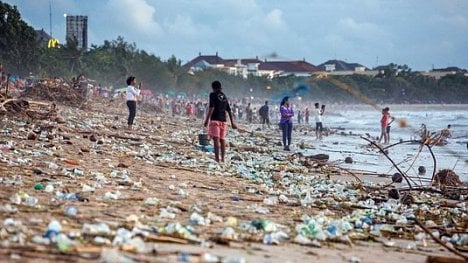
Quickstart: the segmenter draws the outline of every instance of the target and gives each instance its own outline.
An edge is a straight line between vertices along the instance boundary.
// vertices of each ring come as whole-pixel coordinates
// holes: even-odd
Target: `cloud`
[[[374,41],[380,39],[387,38],[388,34],[382,29],[378,25],[368,22],[358,22],[352,18],[348,17],[339,20],[337,24],[338,28],[343,35],[353,38],[369,41],[369,40]]]
[[[264,23],[266,27],[272,29],[281,30],[286,28],[286,24],[283,18],[283,13],[282,11],[278,9],[274,9],[267,14],[266,15],[264,19]]]
[[[106,14],[104,14],[110,21],[117,22],[118,25],[112,23],[112,27],[117,28],[121,28],[128,31],[128,30],[151,37],[162,33],[162,30],[159,24],[153,19],[156,12],[155,8],[144,0],[109,0],[104,10]]]
[[[198,29],[197,31],[197,25],[195,25],[191,17],[186,15],[183,15],[177,14],[173,20],[166,20],[162,25],[166,32],[168,32],[171,34],[178,35],[184,37],[192,37],[196,36],[199,31]]]
[[[407,64],[414,68],[425,68],[432,63],[441,64],[437,61],[458,61],[461,67],[467,67],[467,52],[465,47],[468,40],[468,35],[462,33],[468,30],[468,0],[462,0],[390,0],[349,0],[343,1],[301,0],[287,1],[279,0],[118,0],[52,0],[54,36],[63,41],[65,34],[65,24],[63,13],[89,16],[88,24],[90,44],[99,44],[106,40],[112,40],[120,35],[130,42],[135,42],[138,47],[163,58],[167,58],[172,54],[184,61],[190,60],[200,52],[204,54],[214,54],[217,50],[223,58],[250,57],[266,54],[276,51],[280,56],[295,59],[304,57],[315,65],[331,58],[346,59],[366,65],[373,65],[379,56],[379,63],[387,63],[391,62]],[[22,16],[36,28],[49,29],[48,10],[49,0],[7,0],[6,2],[18,6]]]

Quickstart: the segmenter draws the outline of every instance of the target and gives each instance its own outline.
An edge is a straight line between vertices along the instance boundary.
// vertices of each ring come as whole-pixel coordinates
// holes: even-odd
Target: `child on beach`
[[[282,131],[282,138],[283,146],[285,151],[290,151],[291,137],[292,129],[293,125],[292,118],[294,115],[294,113],[289,101],[289,96],[285,96],[281,102],[280,107],[280,112],[281,116],[280,123],[280,127]]]
[[[315,131],[316,135],[316,139],[321,140],[322,138],[323,125],[322,122],[322,117],[324,109],[323,106],[321,110],[319,103],[316,103],[314,104],[315,108],[314,113],[315,117],[316,127]]]
[[[388,144],[389,142],[389,131],[388,126],[390,117],[389,112],[389,108],[387,107],[383,109],[382,110],[382,116],[380,121],[381,125],[381,134],[379,138],[378,143],[380,143],[383,137],[384,141],[384,144]]]
[[[389,108],[388,107],[384,108],[387,109],[388,117],[390,121],[388,123],[386,128],[386,132],[388,137],[388,143],[390,143],[390,131],[391,127],[390,125],[394,122],[395,118],[394,117],[390,115],[389,110]]]
[[[129,110],[129,114],[127,123],[128,125],[128,130],[132,130],[133,129],[133,125],[136,114],[137,102],[136,104],[139,94],[140,96],[140,89],[135,88],[136,84],[136,78],[133,76],[131,76],[127,78],[126,82],[128,86],[126,91],[127,97],[127,101],[126,103]]]

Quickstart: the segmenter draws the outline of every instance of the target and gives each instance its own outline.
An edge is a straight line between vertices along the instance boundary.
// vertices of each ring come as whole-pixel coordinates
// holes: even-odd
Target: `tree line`
[[[191,74],[174,55],[166,60],[137,48],[136,43],[129,43],[122,37],[112,40],[106,40],[102,45],[92,45],[89,50],[79,49],[76,41],[70,40],[59,48],[48,48],[37,40],[34,29],[21,19],[20,13],[16,7],[0,1],[0,59],[5,71],[27,78],[31,75],[40,78],[60,77],[69,78],[82,74],[99,83],[117,88],[124,87],[126,75],[135,75],[149,88],[156,92],[168,92],[175,94],[182,92],[186,94],[205,95],[210,91],[210,83],[215,79],[220,80],[230,96],[245,97],[260,97],[277,98],[284,95],[299,96],[308,99],[333,102],[360,103],[364,97],[380,103],[468,103],[468,77],[461,73],[450,75],[437,79],[414,72],[406,65],[390,64],[381,68],[383,73],[376,76],[355,75],[337,76],[329,76],[324,78],[287,76],[271,78],[251,75],[246,79],[217,70],[209,69]],[[349,89],[346,89],[336,83],[343,83]],[[307,87],[296,92],[298,87]]]

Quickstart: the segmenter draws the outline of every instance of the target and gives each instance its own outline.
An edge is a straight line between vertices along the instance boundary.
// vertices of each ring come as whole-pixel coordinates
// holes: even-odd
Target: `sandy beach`
[[[235,131],[228,150],[227,162],[221,166],[214,162],[212,154],[198,145],[201,120],[181,116],[171,117],[151,112],[138,112],[135,131],[125,131],[126,108],[121,102],[91,101],[84,110],[59,105],[58,114],[63,121],[33,121],[9,115],[2,120],[0,167],[1,179],[0,214],[2,218],[0,236],[0,262],[204,262],[426,262],[429,256],[460,258],[433,241],[413,220],[415,216],[447,243],[462,253],[467,249],[466,226],[467,219],[466,196],[458,200],[450,200],[430,191],[414,191],[408,204],[388,197],[388,189],[381,186],[392,182],[390,177],[345,172],[331,161],[322,162],[305,159],[294,152],[282,152],[277,144],[280,135],[275,132],[249,132],[249,127],[241,123],[241,131]],[[54,219],[62,228],[54,235],[63,237],[59,241],[46,235]],[[312,217],[317,224],[314,234],[305,230]],[[119,243],[116,239],[126,229],[131,237]],[[77,208],[76,215],[66,212],[69,207]],[[338,230],[329,228],[339,221]],[[367,216],[371,222],[358,221]],[[304,237],[301,246],[298,236]],[[108,226],[100,230],[98,224]],[[36,131],[36,138],[30,135]]]

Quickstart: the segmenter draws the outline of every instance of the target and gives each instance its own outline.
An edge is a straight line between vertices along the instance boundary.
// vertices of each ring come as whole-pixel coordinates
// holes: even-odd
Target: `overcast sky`
[[[88,15],[89,43],[100,45],[106,40],[113,40],[122,35],[127,42],[136,43],[137,47],[159,56],[164,60],[174,55],[185,63],[201,53],[207,55],[218,53],[223,58],[242,58],[267,57],[274,52],[284,59],[296,60],[304,58],[315,66],[333,58],[359,63],[369,67],[391,63],[406,64],[414,70],[427,70],[450,66],[468,68],[468,0],[98,0],[2,0],[17,6],[24,20],[37,29],[43,28],[49,33],[49,2],[52,2],[52,33],[63,43],[65,38],[65,15]]]

